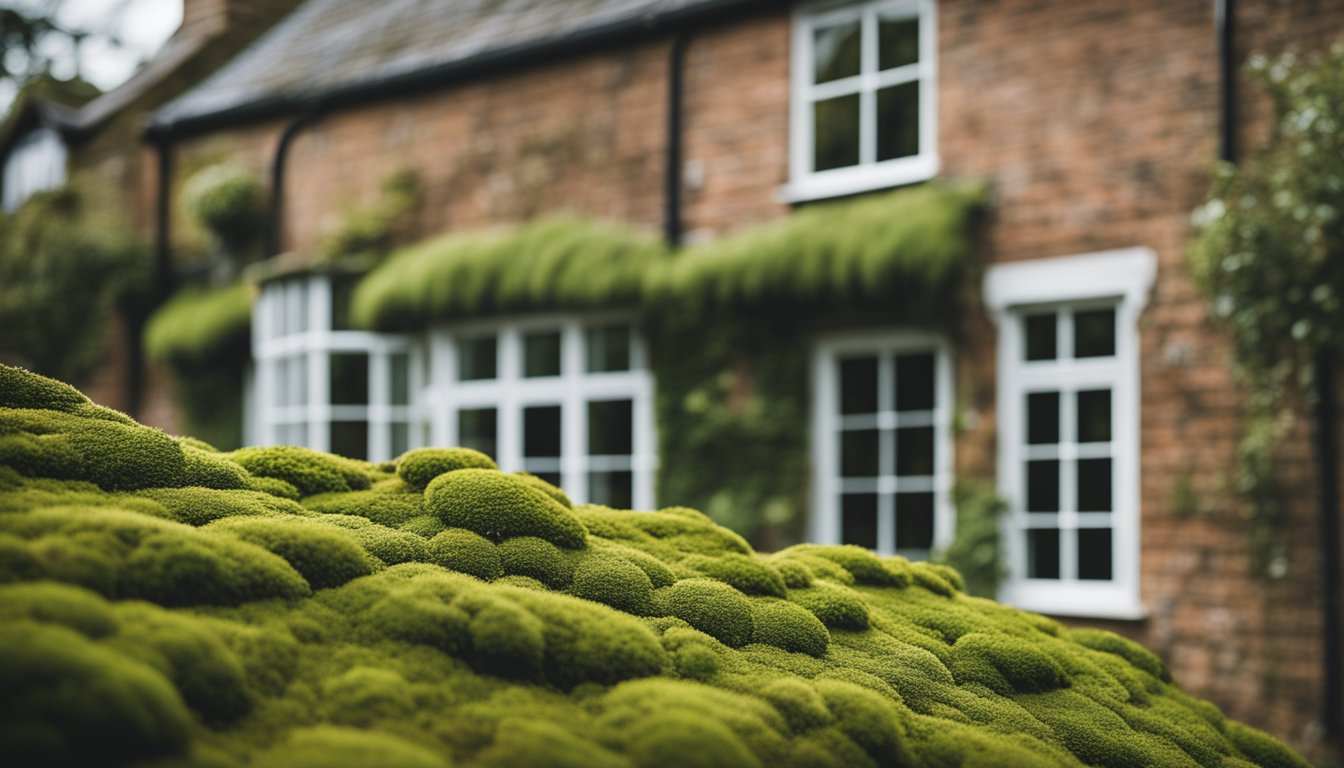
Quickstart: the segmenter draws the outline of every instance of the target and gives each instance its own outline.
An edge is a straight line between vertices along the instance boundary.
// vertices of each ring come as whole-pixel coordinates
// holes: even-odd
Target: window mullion
[[[583,390],[584,364],[584,337],[582,325],[577,322],[568,322],[563,325],[561,351],[562,355],[561,376],[565,383],[561,417],[561,472],[563,485],[574,497],[585,501],[589,498],[587,478],[587,411],[585,394]]]

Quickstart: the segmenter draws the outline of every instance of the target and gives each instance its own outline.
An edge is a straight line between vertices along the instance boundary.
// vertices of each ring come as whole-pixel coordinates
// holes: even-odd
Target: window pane
[[[814,116],[814,148],[813,169],[819,171],[856,165],[859,161],[859,94],[852,94],[815,102],[813,106]]]
[[[308,403],[308,361],[306,355],[300,355],[289,359],[289,405],[304,405]]]
[[[841,543],[851,544],[875,550],[878,545],[877,523],[878,507],[877,495],[872,493],[841,494]]]
[[[496,379],[497,340],[494,335],[457,340],[458,379],[461,381]]]
[[[619,324],[589,328],[586,333],[587,349],[587,371],[591,373],[623,371],[630,370],[630,357],[631,335],[629,326]]]
[[[368,355],[363,353],[331,353],[330,358],[330,402],[334,405],[367,405],[369,388]]]
[[[1074,357],[1080,358],[1114,356],[1115,352],[1115,308],[1105,309],[1076,312],[1074,316]]]
[[[888,17],[884,14],[879,16],[879,69],[884,70],[915,63],[919,60],[919,23],[917,18]]]
[[[877,429],[845,431],[841,432],[841,449],[840,464],[842,477],[876,477],[879,473],[879,433]]]
[[[341,276],[333,279],[331,283],[331,328],[335,330],[348,330],[354,327],[350,318],[351,300],[356,280],[351,276]]]
[[[1079,391],[1076,396],[1077,414],[1078,442],[1106,442],[1111,440],[1111,391],[1106,389],[1097,390]]]
[[[596,471],[588,473],[588,502],[621,509],[630,509],[633,505],[632,494],[633,472],[627,470],[623,471]]]
[[[274,368],[274,387],[275,405],[280,406],[285,406],[290,404],[289,400],[291,391],[290,376],[290,366],[291,360],[287,358],[281,358],[276,361]]]
[[[1060,396],[1058,392],[1028,393],[1026,398],[1027,416],[1027,443],[1032,445],[1041,444],[1054,444],[1059,442]]]
[[[1048,579],[1060,579],[1060,533],[1058,529],[1032,529],[1027,531],[1027,569],[1029,578]]]
[[[1112,510],[1112,461],[1108,458],[1097,458],[1095,459],[1080,459],[1077,463],[1077,495],[1079,512],[1103,512]]]
[[[556,487],[561,487],[561,474],[558,472],[539,471],[539,472],[530,473]]]
[[[406,452],[409,448],[409,425],[404,422],[395,422],[390,425],[390,455],[395,458]]]
[[[896,429],[896,476],[923,476],[932,475],[934,471],[934,429],[930,427],[917,427]]]
[[[1026,360],[1030,361],[1045,360],[1054,360],[1057,356],[1057,330],[1056,313],[1035,314],[1024,317],[1024,328],[1026,340],[1025,348]]]
[[[926,354],[898,356],[895,361],[895,402],[897,411],[908,411],[931,410],[935,407],[935,361],[934,354]]]
[[[331,422],[329,426],[331,452],[345,457],[361,459],[367,459],[368,433],[368,421],[354,421],[352,422]]]
[[[558,331],[525,334],[524,339],[524,377],[547,377],[560,375],[561,361],[561,335]]]
[[[896,494],[896,548],[903,551],[914,550],[928,550],[932,548],[934,528],[934,494],[930,492]]]
[[[877,413],[878,408],[878,362],[876,357],[863,357],[843,359],[839,361],[840,386],[840,411],[841,415]]]
[[[881,161],[910,156],[919,154],[919,91],[920,85],[917,80],[877,90],[877,160]]]
[[[1078,554],[1077,571],[1079,579],[1090,580],[1108,580],[1112,579],[1113,563],[1112,531],[1108,528],[1099,529],[1081,529],[1077,531],[1078,539]]]
[[[856,75],[860,72],[861,48],[861,29],[860,24],[857,20],[849,23],[815,29],[813,33],[814,83],[822,83]]]
[[[1059,460],[1051,460],[1035,460],[1026,462],[1027,512],[1059,512],[1060,466]]]
[[[633,403],[629,400],[589,402],[587,414],[588,422],[588,454],[595,456],[620,455],[629,455],[633,453]]]
[[[561,406],[530,406],[523,410],[524,457],[559,457],[561,453]]]
[[[458,410],[458,442],[460,446],[475,449],[493,457],[497,452],[497,413],[495,408],[475,408]]]
[[[409,354],[405,352],[394,352],[389,355],[389,373],[390,405],[409,405],[410,397]]]

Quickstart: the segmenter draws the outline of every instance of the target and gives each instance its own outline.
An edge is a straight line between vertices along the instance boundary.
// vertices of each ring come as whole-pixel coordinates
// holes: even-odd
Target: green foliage
[[[182,485],[182,469],[167,484],[107,491],[69,467],[51,477],[28,472],[48,446],[13,442],[0,465],[0,743],[8,764],[507,765],[616,766],[708,765],[1303,765],[1284,745],[1179,692],[1159,658],[1126,639],[1094,629],[1066,630],[1051,620],[963,594],[960,577],[948,567],[880,557],[853,547],[797,546],[769,556],[756,555],[739,536],[685,507],[643,514],[588,505],[572,509],[518,476],[478,467],[438,474],[423,495],[388,470],[316,452],[244,453],[248,463],[292,479],[309,491],[303,503],[255,490],[259,477],[198,440],[168,440],[177,450],[208,458],[219,489]],[[62,437],[86,422],[140,428],[46,379],[0,367],[0,394],[24,409],[0,408]],[[489,533],[443,525],[444,511]]]
[[[36,370],[66,380],[80,380],[96,366],[103,352],[104,328],[116,302],[141,290],[148,282],[149,255],[143,243],[86,191],[67,187],[35,194],[12,214],[0,213],[0,347],[18,355]]]
[[[379,199],[369,207],[347,211],[338,228],[324,239],[319,248],[320,256],[327,260],[385,255],[397,242],[398,229],[405,219],[420,203],[421,198],[418,178],[414,171],[407,169],[395,173],[384,180]]]
[[[1311,380],[1318,355],[1337,357],[1344,348],[1344,130],[1344,47],[1336,47],[1330,54],[1313,59],[1253,57],[1250,70],[1268,92],[1275,106],[1276,126],[1270,142],[1239,165],[1219,165],[1209,199],[1193,216],[1198,235],[1191,246],[1190,265],[1198,286],[1211,303],[1215,320],[1231,334],[1240,374],[1251,390],[1244,436],[1238,452],[1234,488],[1248,504],[1257,573],[1273,578],[1286,572],[1277,531],[1283,513],[1273,469],[1278,445],[1291,428],[1295,407],[1313,394],[1302,385]]]
[[[225,251],[241,262],[244,252],[261,237],[265,223],[265,193],[259,179],[248,170],[228,164],[214,164],[201,169],[188,178],[182,190],[185,206],[189,214],[211,234]]]
[[[1006,573],[999,524],[999,520],[1008,506],[991,485],[961,482],[953,490],[953,500],[956,507],[957,522],[953,541],[939,556],[940,560],[955,569],[964,581],[966,592],[973,595],[992,598],[996,596],[1001,582]]]
[[[446,319],[523,309],[580,309],[635,302],[640,296],[648,271],[667,257],[658,240],[609,225],[596,224],[571,217],[540,219],[511,230],[450,235],[408,247],[394,254],[360,283],[353,298],[352,316],[357,324],[384,330],[418,327]]]
[[[776,223],[754,228],[683,253],[654,283],[654,296],[694,297],[717,303],[734,304],[769,302],[843,304],[857,300],[889,298],[904,287],[903,299],[924,304],[926,317],[946,308],[938,302],[957,288],[975,252],[969,220],[986,202],[986,190],[980,187],[929,184],[914,188],[841,202],[811,205]]]
[[[535,536],[563,547],[577,548],[584,545],[586,530],[572,511],[517,477],[486,469],[462,469],[437,476],[425,490],[425,506],[448,526],[466,528],[495,541],[515,536]]]
[[[189,430],[217,445],[234,448],[241,443],[243,369],[250,358],[250,331],[253,294],[249,286],[241,282],[214,288],[185,288],[151,315],[144,333],[144,346],[149,357],[167,366],[172,372],[176,396]]]
[[[458,448],[424,448],[413,450],[403,455],[397,462],[397,474],[407,485],[422,492],[432,480],[441,474],[455,470],[471,468],[497,470],[498,467],[490,457],[473,449],[457,447]]]

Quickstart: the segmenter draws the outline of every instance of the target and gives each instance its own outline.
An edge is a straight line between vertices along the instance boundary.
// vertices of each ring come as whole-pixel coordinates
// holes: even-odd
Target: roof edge
[[[156,112],[147,122],[144,132],[147,139],[157,142],[282,115],[343,107],[390,98],[411,92],[441,87],[485,73],[576,53],[596,45],[630,39],[631,33],[648,34],[678,30],[692,24],[717,21],[735,12],[766,9],[779,6],[778,0],[707,0],[692,6],[633,17],[589,28],[567,36],[503,47],[438,65],[305,94],[281,94],[177,119],[163,118]]]

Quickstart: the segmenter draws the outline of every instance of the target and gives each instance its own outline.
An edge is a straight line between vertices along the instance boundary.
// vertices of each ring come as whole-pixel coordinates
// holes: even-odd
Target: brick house
[[[373,201],[383,178],[410,167],[423,194],[412,223],[417,234],[512,232],[556,212],[659,234],[686,254],[794,219],[832,199],[887,199],[898,212],[910,196],[956,182],[986,185],[988,215],[960,217],[978,277],[947,312],[956,323],[934,322],[877,302],[854,313],[809,303],[745,308],[793,335],[799,486],[782,503],[797,505],[806,537],[922,557],[954,538],[953,483],[966,478],[992,479],[1011,507],[1001,526],[1008,571],[998,597],[1033,610],[1118,631],[1161,653],[1184,688],[1318,756],[1330,747],[1320,723],[1326,655],[1311,493],[1288,500],[1283,573],[1270,580],[1254,575],[1241,503],[1218,481],[1233,463],[1243,411],[1226,344],[1184,266],[1192,211],[1204,198],[1213,160],[1267,135],[1268,107],[1235,73],[1249,53],[1323,49],[1342,28],[1344,5],[1316,2],[1048,2],[952,0],[855,0],[797,4],[743,0],[651,0],[450,4],[309,0],[209,78],[154,113],[148,134],[163,153],[172,191],[186,170],[223,159],[251,168],[272,183],[272,252],[287,254],[258,274],[247,436],[258,442],[292,442],[383,460],[419,443],[473,444],[495,453],[502,466],[556,478],[578,499],[638,507],[709,500],[669,496],[677,472],[696,462],[670,434],[695,417],[691,396],[667,405],[656,308],[631,299],[598,308],[519,305],[372,331],[350,328],[342,311],[360,280],[311,258],[346,209]],[[767,381],[747,348],[709,368],[729,411],[747,413]],[[1284,487],[1310,489],[1312,473],[1304,430],[1282,456]],[[170,251],[179,222],[159,223]]]
[[[0,208],[10,213],[35,192],[79,180],[92,187],[117,191],[106,199],[133,229],[152,242],[157,228],[156,187],[163,175],[158,153],[143,141],[143,126],[151,112],[186,91],[231,58],[296,4],[295,0],[184,0],[181,24],[156,55],[123,84],[103,94],[78,80],[71,84],[42,84],[21,94],[0,127]],[[167,389],[157,377],[147,376],[138,341],[144,318],[115,313],[108,318],[109,337],[105,363],[81,387],[98,401],[171,426],[174,417]]]

